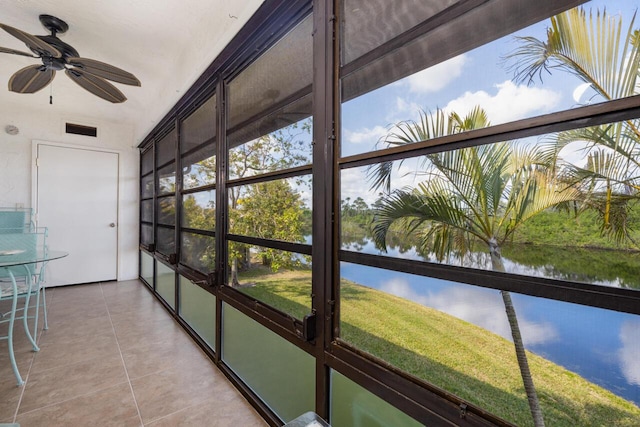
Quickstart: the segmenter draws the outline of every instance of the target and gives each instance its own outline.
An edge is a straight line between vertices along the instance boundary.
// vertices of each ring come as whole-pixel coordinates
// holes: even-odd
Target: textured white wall
[[[14,207],[18,205],[31,208],[33,191],[32,184],[32,146],[34,140],[113,150],[117,150],[120,155],[118,239],[118,280],[129,280],[138,277],[138,182],[139,154],[134,140],[132,126],[120,123],[107,122],[76,115],[71,116],[58,112],[55,105],[46,104],[30,111],[13,111],[12,106],[0,99],[0,206]],[[98,138],[65,134],[65,122],[98,127]],[[14,136],[8,134],[4,131],[7,124],[19,127],[19,134]]]

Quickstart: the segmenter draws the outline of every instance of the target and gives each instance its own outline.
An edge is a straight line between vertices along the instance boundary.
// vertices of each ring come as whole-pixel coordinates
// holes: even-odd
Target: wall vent
[[[66,123],[66,133],[70,134],[85,135],[83,136],[97,137],[97,128],[95,127],[81,125],[69,123]]]

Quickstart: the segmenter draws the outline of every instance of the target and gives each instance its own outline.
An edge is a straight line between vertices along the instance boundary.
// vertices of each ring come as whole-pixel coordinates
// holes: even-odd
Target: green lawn
[[[517,425],[532,425],[529,410],[519,374],[512,343],[484,329],[441,312],[401,298],[344,280],[341,289],[341,338],[401,369],[440,387]],[[640,426],[640,408],[573,373],[529,352],[529,361],[545,417],[547,426]],[[310,311],[310,271],[304,270],[272,273],[266,269],[255,269],[247,276],[255,286],[243,287],[242,291],[297,317],[301,318]]]

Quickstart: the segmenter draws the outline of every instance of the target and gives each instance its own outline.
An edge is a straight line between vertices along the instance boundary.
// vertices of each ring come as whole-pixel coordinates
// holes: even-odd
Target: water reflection
[[[429,293],[425,295],[421,295],[412,290],[407,283],[400,279],[394,279],[389,282],[382,284],[380,289],[384,291],[422,304],[436,309],[482,327],[501,336],[506,339],[512,341],[511,331],[506,317],[503,300],[497,291],[454,285],[437,293]],[[558,334],[553,325],[548,322],[542,321],[538,322],[529,320],[524,316],[519,316],[518,321],[525,344],[529,346],[548,343],[558,339]]]
[[[630,383],[635,385],[640,386],[640,320],[630,320],[623,322],[620,331],[620,338],[622,345],[618,353],[622,370],[626,380]]]
[[[593,284],[610,287],[619,287],[640,289],[640,278],[637,273],[640,266],[640,254],[621,251],[580,248],[565,248],[537,245],[515,245],[504,247],[502,251],[504,265],[507,272],[526,276],[541,277]],[[421,261],[438,262],[434,253],[422,253],[413,246],[388,246],[386,254],[377,249],[372,241],[365,237],[353,238],[342,236],[342,250],[353,251]],[[487,270],[492,270],[490,255],[486,252],[471,252],[461,258],[454,255],[448,256],[442,263],[452,265]]]

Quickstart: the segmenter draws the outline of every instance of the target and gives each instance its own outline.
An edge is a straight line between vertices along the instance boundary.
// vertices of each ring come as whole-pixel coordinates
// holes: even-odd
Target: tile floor
[[[48,289],[49,328],[38,336],[39,352],[33,352],[20,325],[16,328],[15,353],[25,385],[17,388],[9,363],[6,341],[0,341],[0,423],[18,422],[22,427],[41,426],[196,426],[263,426],[267,425],[242,396],[138,280]],[[0,334],[6,334],[6,325],[1,325]]]

